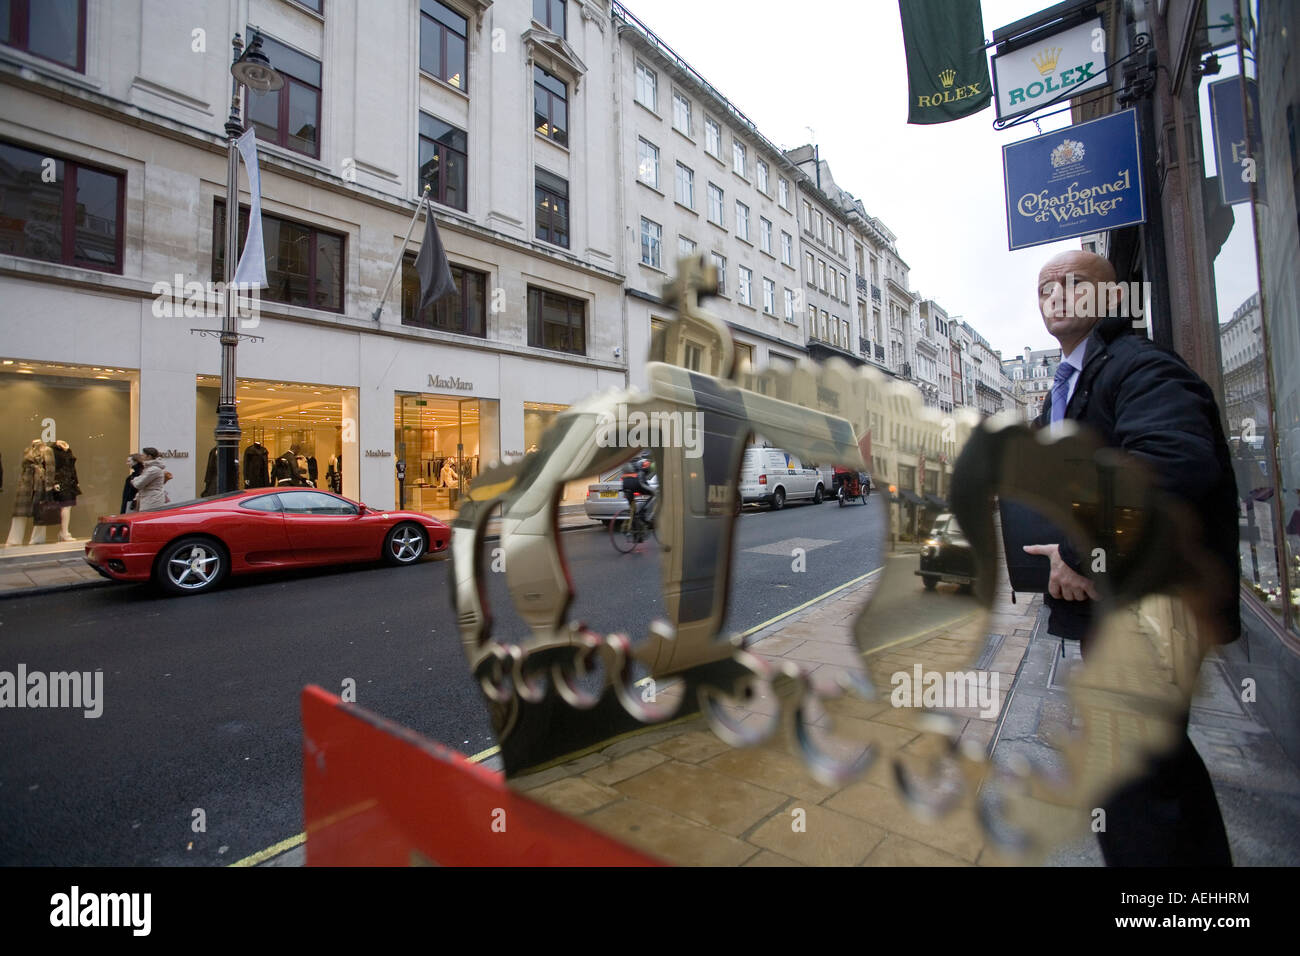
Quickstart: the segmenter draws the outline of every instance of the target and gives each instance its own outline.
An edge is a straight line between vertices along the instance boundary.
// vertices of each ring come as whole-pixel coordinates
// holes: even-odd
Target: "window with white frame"
[[[706,116],[705,121],[705,148],[708,153],[720,160],[722,159],[721,148],[721,128],[718,122]]]
[[[719,226],[725,228],[724,215],[724,191],[713,183],[708,183],[708,217],[710,221]]]
[[[826,292],[826,265],[825,260],[817,259],[817,287],[819,291]]]
[[[752,305],[751,291],[752,277],[752,271],[748,268],[741,266],[738,269],[738,299],[740,303],[747,305]]]
[[[636,64],[635,79],[635,95],[637,101],[652,111],[657,113],[657,74],[642,62],[638,60]]]
[[[810,286],[815,286],[815,266],[813,253],[806,252],[805,257],[805,261],[807,277],[806,280]]]
[[[763,285],[763,311],[770,315],[775,314],[776,300],[776,289],[775,282],[771,279],[764,277],[762,281]]]
[[[845,235],[843,229],[837,226],[836,229],[836,240],[837,250],[842,257],[845,253]]]
[[[778,204],[784,209],[789,210],[789,186],[787,180],[783,178],[779,178],[778,185]]]
[[[823,214],[818,210],[815,214],[815,231],[818,239],[824,241],[823,224]]]
[[[760,217],[760,250],[771,255],[772,252],[772,222],[764,217]]]
[[[695,255],[697,246],[694,241],[684,236],[679,235],[678,240],[678,258],[690,257]]]
[[[692,135],[692,113],[691,100],[679,92],[673,91],[673,127],[688,136]]]
[[[812,206],[806,199],[803,203],[803,224],[805,231],[812,232]]]
[[[641,259],[642,263],[657,269],[662,268],[662,226],[642,216],[641,223]]]
[[[767,195],[769,190],[769,168],[766,162],[757,159],[756,164],[756,180],[758,188],[764,195]]]
[[[659,186],[659,150],[656,146],[643,138],[638,138],[638,177],[639,181],[657,190]]]
[[[795,305],[794,290],[788,288],[783,289],[784,309],[784,319],[791,322],[795,322]]]
[[[838,296],[841,301],[846,302],[848,301],[847,290],[847,276],[842,273],[838,273]]]
[[[738,237],[746,241],[750,240],[749,229],[749,207],[741,202],[737,201],[735,207],[736,232]]]
[[[676,164],[675,179],[675,198],[677,202],[688,208],[694,209],[694,197],[693,170],[679,162]]]
[[[793,237],[788,233],[782,230],[781,237],[781,259],[782,263],[788,266],[793,266]]]
[[[711,253],[711,258],[718,274],[718,295],[726,295],[726,275],[727,261],[725,257],[717,253]]]
[[[746,175],[747,152],[745,145],[737,140],[733,140],[733,171],[743,177]]]

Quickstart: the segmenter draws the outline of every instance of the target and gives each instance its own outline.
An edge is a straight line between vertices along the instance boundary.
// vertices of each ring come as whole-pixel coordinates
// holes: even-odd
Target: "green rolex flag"
[[[979,0],[899,0],[909,80],[909,124],[933,124],[959,119],[986,108],[991,102],[992,90],[984,47],[985,41]]]

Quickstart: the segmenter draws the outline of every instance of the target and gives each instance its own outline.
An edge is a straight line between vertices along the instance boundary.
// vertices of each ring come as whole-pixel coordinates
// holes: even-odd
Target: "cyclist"
[[[623,493],[629,504],[629,513],[633,518],[634,529],[643,522],[638,513],[636,498],[638,494],[653,498],[655,490],[651,483],[652,473],[652,464],[649,456],[644,454],[632,460],[622,474]]]

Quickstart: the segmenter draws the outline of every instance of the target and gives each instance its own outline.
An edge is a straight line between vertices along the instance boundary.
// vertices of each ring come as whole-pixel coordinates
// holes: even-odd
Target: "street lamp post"
[[[261,50],[261,34],[254,33],[247,47],[243,47],[239,33],[233,37],[232,84],[231,110],[225,128],[228,139],[224,274],[225,283],[223,321],[220,339],[222,354],[216,429],[218,494],[237,490],[238,448],[241,435],[236,406],[236,347],[241,336],[236,327],[234,278],[238,256],[238,156],[237,141],[244,132],[240,93],[241,85],[260,92],[276,91],[283,87],[283,77],[274,70]]]

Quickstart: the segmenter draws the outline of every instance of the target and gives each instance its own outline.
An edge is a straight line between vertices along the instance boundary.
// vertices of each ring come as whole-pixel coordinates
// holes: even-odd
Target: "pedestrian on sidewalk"
[[[132,455],[132,460],[141,466],[140,474],[132,478],[131,482],[136,490],[136,510],[140,511],[161,509],[169,502],[164,486],[171,476],[166,470],[155,449],[147,448],[141,452]]]
[[[1133,322],[1111,295],[1117,277],[1108,259],[1077,250],[1055,256],[1039,270],[1039,309],[1048,332],[1059,341],[1062,356],[1051,394],[1035,424],[1042,429],[1067,418],[1093,428],[1105,445],[1122,449],[1151,466],[1162,489],[1184,502],[1202,519],[1201,542],[1216,560],[1222,598],[1212,612],[1216,629],[1225,641],[1240,635],[1238,596],[1239,564],[1236,484],[1213,390],[1177,355],[1134,333]],[[1113,793],[1106,805],[1106,829],[1097,835],[1107,866],[1232,865],[1227,836],[1208,771],[1186,733],[1187,714],[1183,714],[1183,735],[1171,752],[1149,762],[1145,773]],[[1078,556],[1067,542],[1025,546],[1026,552],[1046,556],[1050,562],[1048,634],[1082,641],[1081,652],[1088,657],[1087,637],[1097,592]]]

